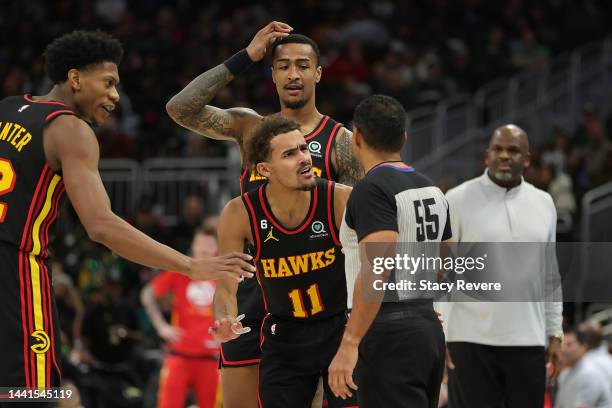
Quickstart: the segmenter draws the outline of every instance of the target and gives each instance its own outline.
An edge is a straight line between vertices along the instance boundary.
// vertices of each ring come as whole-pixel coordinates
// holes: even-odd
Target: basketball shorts
[[[18,387],[39,388],[58,387],[60,382],[60,357],[59,352],[60,332],[52,288],[50,267],[44,261],[20,252],[14,247],[0,243],[0,321],[2,325],[2,333],[0,337],[0,387]]]
[[[219,367],[237,367],[255,365],[259,364],[261,358],[260,339],[260,330],[265,311],[262,294],[257,280],[254,276],[253,278],[243,280],[238,287],[237,299],[238,305],[238,314],[244,314],[245,318],[242,322],[243,326],[252,328],[250,332],[242,335],[236,339],[222,344]]]
[[[313,322],[288,319],[280,319],[269,316],[265,318],[262,327],[262,358],[259,369],[259,390],[260,408],[284,408],[288,407],[309,408],[315,395],[320,377],[322,377],[328,407],[356,407],[356,393],[351,399],[344,400],[334,397],[327,384],[328,368],[340,345],[346,322],[346,317],[343,313],[327,319]]]

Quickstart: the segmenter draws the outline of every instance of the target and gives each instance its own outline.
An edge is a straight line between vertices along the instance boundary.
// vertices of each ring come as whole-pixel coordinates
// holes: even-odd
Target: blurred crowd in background
[[[526,69],[544,66],[553,56],[608,34],[612,3],[604,0],[529,0],[446,0],[300,1],[273,0],[256,4],[248,1],[142,0],[33,0],[2,5],[0,21],[7,39],[0,44],[0,97],[23,93],[44,94],[50,87],[40,56],[46,44],[56,36],[74,29],[102,29],[119,38],[126,49],[121,69],[121,101],[114,115],[96,132],[101,145],[101,158],[216,157],[227,155],[228,144],[205,139],[174,124],[164,110],[166,101],[205,69],[212,68],[248,44],[256,31],[273,19],[289,22],[296,32],[310,36],[321,46],[323,78],[317,89],[318,110],[348,124],[358,100],[374,92],[395,96],[408,109],[434,104],[456,93],[471,93],[487,82]],[[124,261],[89,241],[70,207],[65,204],[55,240],[54,286],[62,323],[67,376],[79,379],[85,396],[103,392],[103,400],[118,407],[154,403],[156,371],[163,347],[139,303],[139,291],[156,272]],[[576,218],[580,198],[587,190],[612,180],[612,117],[590,102],[582,107],[582,121],[576,129],[557,128],[544,146],[532,146],[532,163],[525,178],[551,194],[559,212]],[[145,200],[129,220],[146,234],[186,252],[195,228],[203,223],[214,228],[217,215],[209,212],[202,197],[193,196],[185,200],[183,214],[177,225],[166,225],[154,210],[155,203]],[[220,92],[212,103],[218,107],[247,106],[265,115],[279,109],[268,63],[258,63]],[[98,375],[110,384],[104,391],[97,390]],[[571,230],[560,239],[576,239]]]
[[[225,146],[195,137],[172,123],[164,109],[165,101],[204,70],[215,66],[248,44],[256,31],[273,19],[287,21],[298,32],[311,36],[320,45],[324,75],[316,93],[319,110],[345,123],[349,123],[355,104],[369,93],[382,93],[397,97],[407,110],[422,105],[433,104],[453,94],[472,91],[490,80],[511,74],[523,68],[533,68],[546,64],[550,57],[605,35],[612,4],[603,0],[545,0],[535,1],[435,0],[313,1],[291,2],[280,0],[257,3],[245,1],[145,0],[60,0],[52,2],[34,0],[23,3],[13,2],[2,7],[0,22],[12,39],[0,45],[1,96],[23,93],[43,94],[50,85],[44,75],[41,53],[45,45],[57,35],[76,28],[106,30],[121,39],[126,52],[120,70],[123,93],[119,111],[98,133],[102,148],[102,157],[217,156],[224,153]],[[219,93],[214,103],[219,107],[248,106],[263,114],[279,110],[268,63],[259,63]]]

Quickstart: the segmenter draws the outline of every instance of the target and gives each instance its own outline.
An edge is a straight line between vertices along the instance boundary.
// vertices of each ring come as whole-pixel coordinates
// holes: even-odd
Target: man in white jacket
[[[544,403],[547,351],[549,362],[555,363],[558,357],[562,331],[562,303],[533,298],[520,302],[460,302],[443,304],[441,308],[444,320],[449,361],[449,386],[449,408],[495,408],[503,401],[506,408],[541,408]],[[487,169],[483,175],[468,181],[447,192],[454,241],[460,245],[464,242],[497,243],[498,252],[497,261],[492,269],[497,277],[518,271],[509,267],[517,258],[529,268],[520,268],[522,274],[533,274],[533,280],[537,279],[542,270],[556,263],[553,256],[532,256],[528,263],[515,254],[509,255],[505,250],[505,245],[515,253],[514,243],[549,243],[555,241],[556,227],[556,211],[550,195],[523,180],[524,169],[529,166],[529,145],[526,133],[516,125],[506,125],[494,130],[486,154]]]

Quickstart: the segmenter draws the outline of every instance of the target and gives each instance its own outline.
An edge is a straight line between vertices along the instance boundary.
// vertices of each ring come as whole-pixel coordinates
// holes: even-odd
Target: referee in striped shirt
[[[403,292],[375,296],[371,295],[372,268],[365,254],[366,245],[371,260],[371,249],[382,243],[386,256],[395,257],[396,247],[415,248],[413,243],[438,242],[451,238],[448,204],[442,192],[426,177],[402,161],[400,153],[406,139],[405,112],[400,103],[389,96],[373,95],[362,101],[354,112],[353,148],[355,155],[367,172],[365,177],[355,185],[348,202],[340,234],[345,253],[349,306],[352,310],[340,347],[329,369],[329,384],[335,395],[346,399],[356,389],[360,408],[387,407],[436,408],[445,361],[445,341],[441,324],[433,308],[433,302],[422,293],[416,295]],[[406,272],[398,269],[387,276],[388,282],[400,282],[406,278]]]

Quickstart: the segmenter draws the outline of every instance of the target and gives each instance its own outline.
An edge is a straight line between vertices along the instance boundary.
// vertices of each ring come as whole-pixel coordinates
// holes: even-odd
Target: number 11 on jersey
[[[288,295],[292,303],[294,317],[301,318],[306,318],[314,315],[324,310],[324,306],[321,299],[319,291],[318,284],[312,284],[306,291],[307,294],[310,300],[311,306],[310,314],[306,311],[301,291],[300,289],[294,289],[289,292]]]

